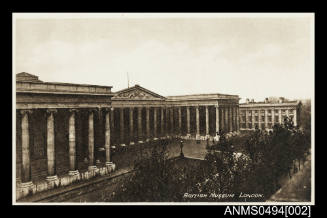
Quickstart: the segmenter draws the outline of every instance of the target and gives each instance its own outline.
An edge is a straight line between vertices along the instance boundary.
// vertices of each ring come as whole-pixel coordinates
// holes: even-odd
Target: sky
[[[281,96],[291,99],[312,98],[314,93],[314,16],[310,14],[275,14],[263,16],[259,14],[238,14],[234,16],[227,14],[207,14],[202,17],[198,14],[192,14],[176,16],[172,14],[148,14],[152,16],[133,14],[107,14],[103,16],[81,15],[77,16],[60,14],[22,14],[14,16],[13,65],[14,73],[26,72],[39,76],[40,80],[47,82],[61,82],[113,86],[112,91],[117,91],[128,87],[128,74],[130,87],[137,84],[163,96],[191,94],[216,93],[239,95],[242,103],[248,98],[260,101],[269,96]]]

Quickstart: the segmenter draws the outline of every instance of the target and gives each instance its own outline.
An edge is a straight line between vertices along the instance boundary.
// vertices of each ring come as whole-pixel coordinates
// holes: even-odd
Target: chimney
[[[266,103],[270,102],[268,100],[268,98],[265,98],[264,102]]]
[[[246,103],[249,104],[249,98],[246,98]]]
[[[284,99],[283,97],[279,97],[279,101],[277,102],[282,103],[283,103]]]
[[[251,99],[251,103],[254,103],[254,99]]]

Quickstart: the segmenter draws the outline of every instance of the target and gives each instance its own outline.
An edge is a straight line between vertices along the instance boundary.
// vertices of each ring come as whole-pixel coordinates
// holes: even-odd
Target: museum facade
[[[66,83],[44,82],[34,75],[23,72],[16,75],[16,145],[15,149],[16,157],[16,200],[27,195],[61,186],[65,186],[79,180],[87,180],[98,175],[106,175],[115,170],[116,166],[111,160],[111,148],[119,146],[123,147],[147,142],[161,138],[180,137],[186,139],[194,139],[203,140],[215,137],[218,131],[231,132],[239,132],[239,95],[213,94],[206,94],[175,96],[164,97],[138,85],[116,92],[111,91],[112,86],[104,86]]]
[[[222,132],[229,133],[237,133],[241,130],[253,130],[256,126],[262,129],[271,129],[274,124],[278,123],[282,124],[285,116],[291,117],[295,126],[299,124],[299,116],[302,102],[296,101],[285,101],[281,99],[277,102],[271,102],[267,99],[263,102],[248,101],[243,104],[239,104],[239,95],[216,94],[203,94],[172,96],[162,96],[138,85],[115,92],[111,91],[112,86],[105,86],[65,83],[43,82],[36,76],[25,72],[16,74],[16,145],[14,149],[16,156],[16,199],[20,199],[27,195],[71,184],[77,181],[86,180],[99,175],[108,175],[117,168],[111,159],[111,149],[138,145],[161,139],[177,137],[185,139],[204,140],[218,140],[217,134]]]

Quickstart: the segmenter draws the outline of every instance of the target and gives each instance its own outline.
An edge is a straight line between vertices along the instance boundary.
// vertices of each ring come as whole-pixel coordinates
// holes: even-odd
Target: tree
[[[165,202],[176,201],[183,201],[183,194],[191,190],[195,186],[195,181],[199,181],[199,172],[202,172],[196,168],[189,167],[187,163],[183,163],[184,158],[176,159],[168,159],[168,152],[165,143],[161,144],[153,145],[150,156],[142,155],[143,156],[134,163],[134,174],[126,180],[115,195],[112,201],[127,202],[156,202],[161,201]]]

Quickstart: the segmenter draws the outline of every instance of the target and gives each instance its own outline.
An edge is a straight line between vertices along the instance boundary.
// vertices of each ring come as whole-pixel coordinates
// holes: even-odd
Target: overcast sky
[[[109,18],[78,18],[70,19],[59,16],[57,20],[53,15],[47,19],[34,17],[16,18],[14,48],[14,73],[25,72],[37,75],[41,80],[49,82],[64,82],[113,86],[113,92],[127,87],[127,71],[130,78],[130,86],[137,84],[164,96],[173,95],[212,93],[235,94],[242,98],[241,103],[247,98],[253,98],[258,101],[270,96],[283,96],[287,98],[309,98],[313,96],[314,82],[313,28],[314,24],[313,15],[296,16],[266,17],[255,16],[231,17],[227,15],[199,17],[163,17],[157,18],[153,15],[148,17],[129,16],[125,14],[120,17]]]

